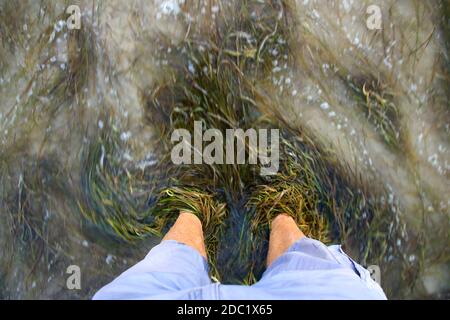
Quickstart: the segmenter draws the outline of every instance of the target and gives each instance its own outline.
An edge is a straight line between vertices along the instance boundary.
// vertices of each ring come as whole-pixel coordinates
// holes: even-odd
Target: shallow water
[[[81,1],[82,29],[68,32],[64,12],[70,1],[22,1],[17,5],[2,0],[0,30],[2,41],[0,48],[0,147],[0,198],[2,202],[0,215],[0,298],[89,298],[101,286],[140,259],[160,239],[153,237],[131,243],[125,242],[81,216],[79,202],[83,197],[83,153],[87,145],[108,130],[116,132],[122,145],[119,156],[124,167],[151,170],[156,165],[155,148],[159,137],[154,124],[146,118],[141,94],[165,76],[161,71],[171,61],[158,58],[166,47],[152,40],[157,35],[163,35],[175,50],[191,33],[205,35],[209,28],[215,28],[220,15],[234,5],[234,1],[140,0]],[[336,169],[345,172],[355,186],[372,191],[375,200],[389,205],[393,222],[404,224],[402,236],[395,241],[398,251],[386,253],[381,285],[394,297],[448,297],[450,274],[449,267],[450,147],[448,25],[448,4],[443,1],[328,1],[298,0],[287,2],[285,7],[297,20],[292,24],[289,57],[273,51],[271,76],[256,85],[270,98],[286,125],[305,132],[333,156],[331,161]],[[384,123],[361,107],[359,99],[363,82],[368,91],[385,94],[380,98],[395,104],[395,112],[383,120],[392,122],[389,133],[382,130]],[[407,289],[389,264],[391,260],[405,261],[421,271],[414,275],[415,286]],[[70,265],[78,265],[82,273],[82,290],[68,290],[66,268]],[[371,4],[379,5],[382,16],[382,30],[369,30],[366,9]]]

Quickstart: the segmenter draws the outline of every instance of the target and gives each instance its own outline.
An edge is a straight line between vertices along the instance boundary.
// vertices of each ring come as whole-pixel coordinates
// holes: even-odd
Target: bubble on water
[[[343,0],[342,5],[344,9],[347,13],[350,12],[352,4],[353,4],[353,1],[351,0]]]
[[[55,24],[54,29],[56,32],[60,32],[66,24],[67,23],[63,20],[60,20]]]
[[[181,9],[179,5],[179,1],[175,0],[164,0],[159,6],[160,13],[166,15],[178,15],[181,11]]]
[[[320,18],[320,15],[316,9],[313,9],[312,13],[315,18],[318,19]]]
[[[217,5],[213,6],[211,9],[212,13],[218,13],[219,11],[219,6]]]
[[[109,265],[113,262],[114,258],[115,257],[111,254],[108,254],[105,260],[105,262]]]
[[[434,154],[428,157],[428,161],[432,166],[436,167],[438,164],[438,155],[436,154]]]
[[[120,139],[125,142],[129,140],[131,137],[131,132],[127,131],[128,132],[122,132],[120,136]]]
[[[320,106],[321,109],[324,110],[328,110],[329,108],[329,104],[327,102],[323,102]]]
[[[191,61],[189,61],[188,64],[188,69],[191,74],[195,74],[195,68]]]
[[[392,69],[392,67],[393,67],[391,62],[390,61],[389,62],[390,58],[389,56],[386,56],[383,61],[383,63],[388,69]]]

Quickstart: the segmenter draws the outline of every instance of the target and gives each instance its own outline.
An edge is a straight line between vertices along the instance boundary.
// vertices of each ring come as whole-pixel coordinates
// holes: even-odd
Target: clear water
[[[0,4],[1,15],[0,80],[0,200],[0,298],[89,298],[101,286],[140,259],[160,239],[150,238],[131,244],[118,240],[81,217],[76,201],[81,191],[80,164],[83,147],[104,129],[106,120],[112,119],[124,147],[121,155],[127,165],[147,168],[153,165],[154,142],[159,138],[151,124],[146,121],[141,102],[141,91],[152,86],[161,76],[159,70],[167,61],[157,59],[153,52],[161,49],[148,39],[160,32],[176,47],[195,28],[207,30],[233,1],[139,0],[81,1],[83,43],[87,53],[84,60],[73,62],[74,53],[65,21],[68,15],[63,13],[71,1],[22,1],[18,4],[3,0]],[[328,1],[299,0],[289,2],[288,8],[299,21],[293,26],[299,38],[293,41],[289,58],[274,54],[272,82],[261,84],[279,105],[280,114],[290,126],[306,130],[336,155],[336,167],[350,171],[365,187],[389,191],[387,197],[379,200],[389,203],[405,222],[405,229],[418,235],[427,246],[408,243],[407,237],[398,240],[398,246],[405,249],[404,260],[414,263],[424,256],[433,256],[423,267],[413,291],[396,290],[396,297],[441,297],[448,293],[450,281],[449,262],[450,127],[449,102],[448,3],[401,0],[399,1]],[[380,85],[396,106],[394,133],[396,144],[389,144],[380,132],[379,124],[360,107],[348,83],[358,83],[358,79],[378,79]],[[66,268],[72,264],[80,266],[82,274],[82,290],[68,290]],[[367,7],[374,3],[381,9],[382,30],[370,30],[367,25]],[[58,80],[68,69],[75,70],[71,90],[63,90]],[[395,288],[395,271],[391,269],[386,286]],[[22,203],[34,203],[23,209]],[[67,195],[76,200],[67,202]]]

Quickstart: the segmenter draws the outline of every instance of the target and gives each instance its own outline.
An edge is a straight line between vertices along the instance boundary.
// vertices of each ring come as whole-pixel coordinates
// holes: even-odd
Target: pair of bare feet
[[[272,220],[267,261],[267,266],[271,265],[277,258],[287,251],[289,247],[304,236],[302,232],[298,227],[293,218],[284,214],[280,214]],[[175,223],[162,240],[173,240],[187,245],[198,251],[203,257],[207,258],[201,221],[194,214],[187,212],[180,212],[180,215]]]

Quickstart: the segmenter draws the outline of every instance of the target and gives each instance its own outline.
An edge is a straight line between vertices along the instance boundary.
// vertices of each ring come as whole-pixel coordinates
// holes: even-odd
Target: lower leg
[[[304,235],[297,225],[293,218],[285,214],[280,214],[272,221],[267,260],[267,266],[270,266],[275,260],[289,249],[293,244],[304,236]]]
[[[207,258],[205,247],[202,226],[201,222],[196,215],[186,211],[181,211],[179,217],[175,223],[162,240],[173,240],[182,243],[191,247],[198,251],[203,257]]]

